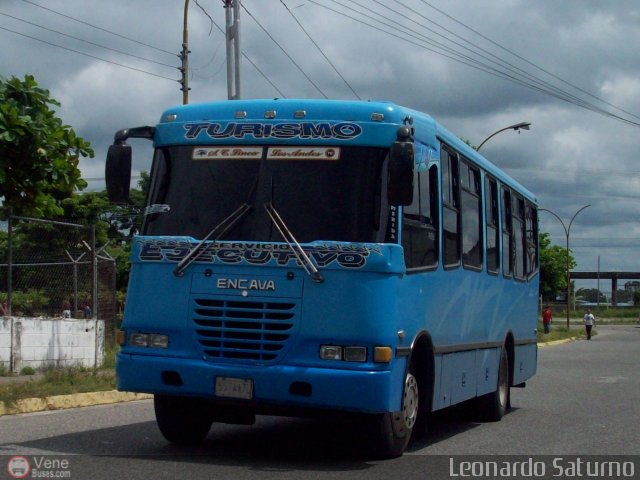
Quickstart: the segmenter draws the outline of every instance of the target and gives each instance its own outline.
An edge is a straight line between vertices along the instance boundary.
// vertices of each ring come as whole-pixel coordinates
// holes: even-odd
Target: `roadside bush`
[[[29,290],[27,291],[14,291],[12,294],[12,314],[18,316],[33,316],[46,315],[47,306],[49,305],[50,299],[43,290]],[[7,301],[7,293],[0,293],[0,301],[3,303]]]

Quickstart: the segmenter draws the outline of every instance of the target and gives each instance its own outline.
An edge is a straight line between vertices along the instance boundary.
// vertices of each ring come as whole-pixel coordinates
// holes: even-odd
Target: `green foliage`
[[[640,291],[635,291],[633,294],[633,302],[634,306],[639,306],[640,304]]]
[[[35,369],[29,366],[26,366],[22,368],[20,372],[20,375],[29,375],[27,376],[35,375],[36,372]]]
[[[585,288],[581,288],[576,291],[576,298],[589,302],[595,303],[600,302],[604,303],[607,302],[607,298],[603,293],[598,291],[598,289],[589,288],[589,289]]]
[[[27,291],[12,291],[12,314],[18,316],[38,316],[46,314],[47,309],[50,303],[50,299],[43,290],[31,290]],[[7,292],[0,292],[0,302],[3,303],[7,301]]]
[[[56,116],[53,107],[59,107],[60,103],[49,97],[49,91],[39,87],[33,76],[26,75],[23,81],[15,77],[6,80],[0,77],[0,199],[4,200],[0,212],[6,218],[10,208],[17,215],[36,217],[51,217],[63,214],[61,202],[77,190],[81,190],[88,185],[82,178],[78,165],[80,156],[93,157],[94,153],[89,143],[76,135],[73,129]]]
[[[571,253],[565,248],[556,245],[552,245],[548,233],[541,233],[539,237],[540,259],[540,293],[545,300],[550,300],[555,298],[558,293],[565,292],[567,287],[566,279],[567,255],[569,262],[569,268],[572,269],[577,265]]]

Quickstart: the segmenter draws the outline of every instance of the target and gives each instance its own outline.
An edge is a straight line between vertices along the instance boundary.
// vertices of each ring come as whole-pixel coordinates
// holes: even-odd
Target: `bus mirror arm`
[[[415,159],[415,151],[413,142],[411,136],[411,127],[403,126],[398,129],[397,138],[391,146],[389,157],[387,192],[389,205],[402,206],[410,205],[413,200],[413,183]]]
[[[105,170],[105,178],[109,200],[113,203],[125,204],[129,202],[129,195],[131,176],[132,154],[132,147],[125,142],[129,138],[136,138],[153,139],[155,135],[155,127],[144,126],[140,127],[119,130],[114,137],[114,144],[109,147],[107,155]]]

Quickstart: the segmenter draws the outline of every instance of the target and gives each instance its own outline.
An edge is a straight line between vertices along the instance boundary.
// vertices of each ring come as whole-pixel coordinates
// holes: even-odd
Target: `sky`
[[[499,133],[482,147],[482,153],[535,194],[541,207],[559,216],[567,227],[574,214],[587,205],[574,219],[570,232],[570,247],[581,271],[640,271],[640,48],[640,3],[634,0],[472,0],[241,0],[241,98],[319,98],[388,100],[430,114],[453,132],[477,146],[496,130],[522,122],[532,122],[529,131]],[[93,146],[97,157],[81,160],[80,167],[91,191],[104,189],[104,159],[115,132],[121,128],[156,124],[163,109],[182,103],[178,54],[182,48],[184,1],[169,0],[0,0],[0,75],[4,77],[31,75],[61,103],[58,115]],[[225,13],[221,0],[191,0],[188,14],[190,103],[227,99],[224,29]],[[540,214],[540,231],[549,233],[554,244],[565,246],[566,238],[560,220],[543,210]],[[150,169],[151,150],[144,140],[134,140],[134,175]],[[580,282],[578,286],[594,287],[593,282]]]

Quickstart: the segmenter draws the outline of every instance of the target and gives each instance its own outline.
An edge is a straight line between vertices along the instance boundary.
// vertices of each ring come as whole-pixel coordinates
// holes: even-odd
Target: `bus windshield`
[[[201,240],[216,226],[246,202],[253,208],[221,239],[244,241],[281,241],[281,237],[263,207],[272,202],[298,241],[303,243],[317,241],[380,242],[384,236],[381,232],[382,166],[389,149],[362,147],[319,147],[320,158],[306,159],[307,154],[316,150],[310,147],[228,147],[178,147],[157,148],[152,169],[149,202],[142,231],[143,235],[188,236]],[[237,158],[217,157],[222,149],[226,152],[241,152]],[[247,158],[251,154],[258,158]]]

